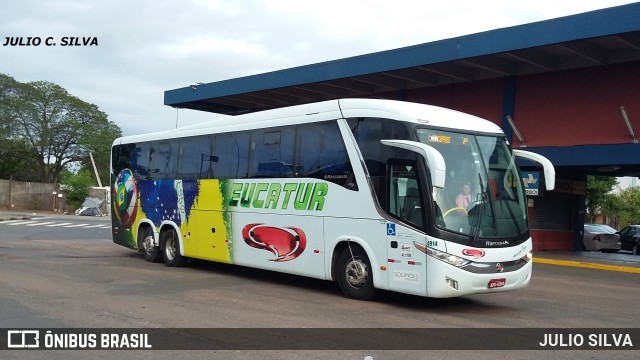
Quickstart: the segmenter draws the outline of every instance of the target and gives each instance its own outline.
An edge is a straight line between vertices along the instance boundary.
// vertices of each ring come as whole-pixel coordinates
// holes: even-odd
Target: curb
[[[577,261],[561,260],[542,258],[537,257],[533,259],[534,263],[549,264],[554,265],[596,269],[601,270],[615,271],[620,272],[640,274],[640,268],[635,267],[612,265],[600,264],[583,262]]]
[[[29,220],[33,219],[29,216],[11,216],[13,217],[4,218],[0,218],[0,222],[4,221],[17,220]]]

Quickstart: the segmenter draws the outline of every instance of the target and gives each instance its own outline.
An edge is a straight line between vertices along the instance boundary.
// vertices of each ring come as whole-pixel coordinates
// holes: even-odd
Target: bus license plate
[[[505,277],[500,279],[493,279],[488,282],[488,287],[489,289],[502,287],[505,285],[506,281]]]

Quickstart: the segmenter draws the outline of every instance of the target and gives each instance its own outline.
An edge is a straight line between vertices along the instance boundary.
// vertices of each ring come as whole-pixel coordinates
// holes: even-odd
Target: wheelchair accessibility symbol
[[[390,236],[396,236],[396,229],[395,225],[397,224],[388,223],[387,226],[387,235]]]

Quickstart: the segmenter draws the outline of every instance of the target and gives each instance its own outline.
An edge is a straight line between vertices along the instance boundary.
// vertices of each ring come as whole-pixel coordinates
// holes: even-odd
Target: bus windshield
[[[445,230],[467,235],[475,240],[479,238],[512,238],[519,237],[528,230],[526,197],[513,154],[504,137],[461,133],[433,129],[419,128],[417,132],[419,141],[435,148],[443,155],[447,168],[444,188],[434,188],[433,196],[436,206],[436,225]]]

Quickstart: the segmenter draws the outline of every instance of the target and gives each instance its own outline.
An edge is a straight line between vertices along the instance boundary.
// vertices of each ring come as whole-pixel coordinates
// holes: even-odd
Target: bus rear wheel
[[[186,265],[187,259],[180,254],[179,240],[177,233],[174,229],[162,232],[162,239],[163,259],[166,266],[175,267],[181,267]]]
[[[145,260],[152,262],[162,262],[162,253],[159,247],[155,245],[154,241],[153,232],[150,226],[145,226],[139,229],[139,238],[141,242],[139,247],[142,251],[144,255]]]
[[[370,262],[364,250],[359,246],[354,246],[348,245],[340,254],[337,261],[337,278],[340,289],[346,297],[359,300],[371,300],[376,294],[376,290],[373,285],[373,275]]]

